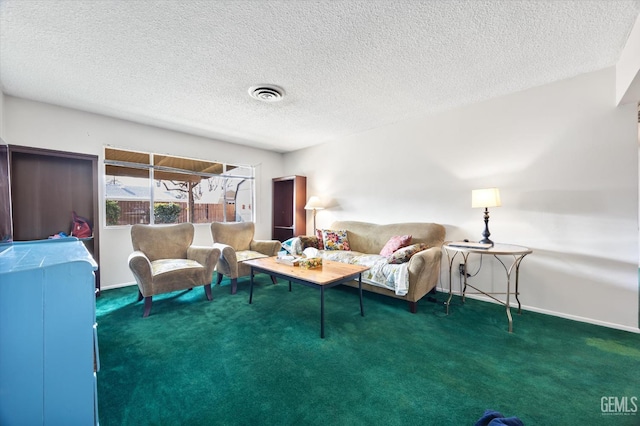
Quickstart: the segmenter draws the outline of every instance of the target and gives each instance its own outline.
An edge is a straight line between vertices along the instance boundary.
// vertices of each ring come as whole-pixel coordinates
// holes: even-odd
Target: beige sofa
[[[408,287],[405,295],[399,295],[397,291],[377,284],[364,283],[371,280],[363,280],[363,289],[373,292],[408,301],[410,311],[414,314],[417,310],[417,302],[431,291],[438,284],[442,254],[441,247],[445,238],[445,227],[435,223],[412,223],[378,224],[354,221],[337,221],[325,229],[334,230],[346,230],[351,253],[327,250],[320,251],[319,255],[325,259],[354,263],[370,262],[379,272],[386,260],[377,257],[387,242],[392,237],[402,235],[412,235],[411,244],[422,243],[426,244],[428,248],[413,255],[407,263],[403,272],[404,276],[408,275]],[[315,237],[303,238],[301,249],[313,242]],[[358,286],[358,282],[354,281],[347,284],[354,287]]]

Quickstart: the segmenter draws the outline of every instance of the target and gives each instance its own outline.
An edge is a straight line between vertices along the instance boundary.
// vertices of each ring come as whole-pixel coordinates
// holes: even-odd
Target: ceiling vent
[[[268,102],[277,102],[283,99],[284,94],[284,90],[278,86],[272,85],[261,85],[259,86],[254,86],[249,88],[249,94],[254,98],[261,101]]]

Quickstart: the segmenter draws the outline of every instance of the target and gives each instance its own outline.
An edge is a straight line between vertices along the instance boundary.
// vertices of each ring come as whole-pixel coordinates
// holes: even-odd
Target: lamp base
[[[495,244],[489,238],[490,234],[488,226],[489,220],[489,213],[488,208],[485,208],[484,217],[485,228],[483,232],[482,233],[483,238],[479,241],[479,243],[486,244],[491,244],[492,247]]]
[[[484,238],[480,240],[479,243],[484,244],[490,244],[492,247],[494,244],[495,243],[491,240],[487,238]]]

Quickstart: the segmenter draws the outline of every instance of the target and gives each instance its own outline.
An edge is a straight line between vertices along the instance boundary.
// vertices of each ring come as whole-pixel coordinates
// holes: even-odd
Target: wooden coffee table
[[[254,284],[254,272],[262,272],[289,281],[289,291],[291,291],[291,283],[293,282],[320,290],[320,318],[321,326],[320,337],[324,339],[324,290],[356,279],[358,279],[361,316],[364,316],[362,293],[362,283],[361,274],[369,268],[365,266],[355,265],[326,260],[324,260],[321,267],[310,269],[305,269],[298,266],[294,266],[278,263],[275,257],[248,260],[243,262],[251,267],[250,296],[249,303],[252,304],[252,299]]]

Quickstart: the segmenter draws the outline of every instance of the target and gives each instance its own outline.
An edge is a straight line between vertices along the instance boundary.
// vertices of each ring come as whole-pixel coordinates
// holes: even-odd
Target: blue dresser
[[[82,242],[72,238],[61,240],[48,240],[33,242],[15,242],[0,253],[0,425],[90,425],[98,423],[96,375],[99,367],[95,312],[95,272],[98,266]]]

